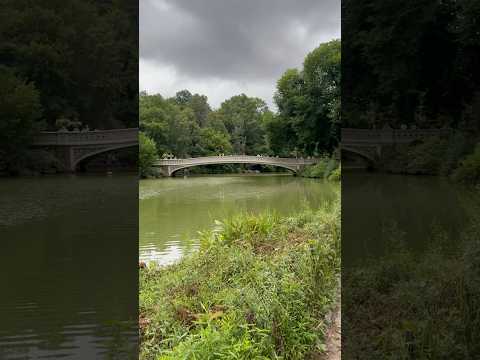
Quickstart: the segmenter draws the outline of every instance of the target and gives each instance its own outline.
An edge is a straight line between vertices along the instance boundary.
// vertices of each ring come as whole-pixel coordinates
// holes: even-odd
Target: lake
[[[140,221],[140,260],[145,262],[154,261],[163,265],[178,261],[182,256],[195,250],[198,246],[198,231],[211,229],[215,220],[222,220],[236,214],[248,212],[258,213],[264,211],[273,211],[284,215],[293,214],[306,206],[317,207],[326,200],[330,201],[335,198],[339,185],[321,180],[309,179],[287,175],[224,175],[222,176],[203,176],[183,178],[165,178],[140,181],[139,201]]]
[[[137,349],[138,291],[138,217],[138,182],[136,176],[121,175],[105,176],[66,176],[0,179],[0,282],[1,286],[0,307],[0,359],[38,359],[42,358],[93,359],[123,359],[136,358]]]
[[[137,177],[125,175],[101,176],[72,176],[74,175],[16,179],[0,179],[0,281],[2,295],[0,299],[0,359],[66,358],[71,359],[127,359],[137,352],[138,288],[138,260],[167,264],[175,262],[198,247],[198,231],[210,229],[216,221],[244,212],[274,211],[283,215],[294,214],[306,206],[315,207],[338,196],[339,184],[287,175],[231,175],[141,180],[139,189]],[[441,224],[454,240],[464,226],[469,213],[479,204],[479,195],[438,178],[386,175],[375,173],[359,173],[345,176],[342,183],[342,259],[344,263],[382,253],[385,249],[385,226],[395,226],[404,233],[407,246],[421,251],[429,242],[430,235],[435,224]]]
[[[453,183],[444,178],[429,176],[411,176],[361,172],[352,172],[343,174],[342,187],[342,263],[351,265],[360,262],[367,257],[376,257],[388,251],[389,242],[392,232],[401,233],[405,246],[410,250],[416,253],[421,253],[432,245],[432,234],[439,231],[446,232],[453,250],[461,239],[461,234],[472,215],[474,215],[480,204],[480,196],[478,192]]]

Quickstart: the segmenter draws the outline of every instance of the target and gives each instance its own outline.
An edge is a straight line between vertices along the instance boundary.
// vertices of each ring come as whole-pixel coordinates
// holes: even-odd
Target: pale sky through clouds
[[[323,42],[340,37],[340,0],[140,0],[140,90],[145,90],[149,93],[159,93],[166,97],[174,96],[176,92],[185,89],[208,96],[210,105],[216,108],[225,100],[241,93],[262,98],[272,107],[276,82],[286,69],[301,66],[305,55]]]

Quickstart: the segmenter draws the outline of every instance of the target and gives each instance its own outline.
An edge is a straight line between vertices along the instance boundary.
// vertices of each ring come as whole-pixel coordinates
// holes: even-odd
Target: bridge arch
[[[80,164],[85,160],[90,159],[100,154],[112,152],[116,150],[129,148],[136,147],[139,145],[137,144],[120,144],[114,146],[93,150],[89,152],[79,156],[78,158],[74,159],[71,165],[71,171],[75,171]]]
[[[182,159],[158,159],[153,166],[161,169],[164,175],[169,176],[182,169],[198,166],[220,164],[248,164],[269,165],[284,168],[296,173],[308,165],[312,165],[318,162],[318,159],[280,158],[276,157],[241,155],[229,155],[225,156],[212,156],[192,158]]]
[[[373,149],[369,151],[366,149],[359,149],[352,147],[347,146],[343,146],[342,145],[341,150],[343,154],[348,154],[353,155],[363,160],[365,164],[366,168],[371,169],[373,168],[377,161],[377,157],[375,153],[375,150]],[[342,158],[344,157],[342,154]]]
[[[170,171],[169,172],[168,176],[173,176],[176,172],[181,170],[194,167],[210,165],[221,165],[236,164],[236,165],[240,164],[261,165],[266,165],[273,166],[286,169],[290,171],[295,174],[299,171],[293,167],[281,164],[268,164],[260,162],[228,162],[222,163],[218,162],[220,163],[200,164],[192,164],[181,166],[176,167]]]
[[[357,149],[353,147],[343,146],[342,146],[341,150],[349,153],[354,154],[361,157],[366,160],[370,162],[375,162],[375,157],[371,152],[364,150]]]

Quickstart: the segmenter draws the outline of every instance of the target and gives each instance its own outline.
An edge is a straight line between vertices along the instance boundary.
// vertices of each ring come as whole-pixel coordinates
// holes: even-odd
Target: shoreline
[[[220,352],[231,355],[230,351],[245,358],[281,356],[289,357],[294,354],[315,355],[322,354],[325,342],[324,331],[330,326],[325,316],[337,306],[338,280],[340,268],[340,224],[339,201],[317,210],[307,210],[292,216],[280,217],[271,215],[243,216],[225,220],[214,229],[203,233],[199,251],[185,257],[177,263],[163,267],[152,265],[140,268],[140,297],[141,359],[155,359],[160,356],[165,359],[182,358],[186,351],[194,352],[200,358],[213,341]],[[246,340],[250,344],[243,349]],[[178,333],[185,334],[177,338]]]

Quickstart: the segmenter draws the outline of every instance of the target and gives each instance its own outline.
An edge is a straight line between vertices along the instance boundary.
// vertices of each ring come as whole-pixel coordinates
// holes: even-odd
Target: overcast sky
[[[301,66],[305,55],[323,42],[340,37],[340,0],[140,0],[140,89],[152,93],[159,93],[166,97],[174,96],[177,91],[185,89],[208,96],[211,107],[217,108],[224,100],[241,93],[262,98],[272,107],[276,82],[286,69]]]

